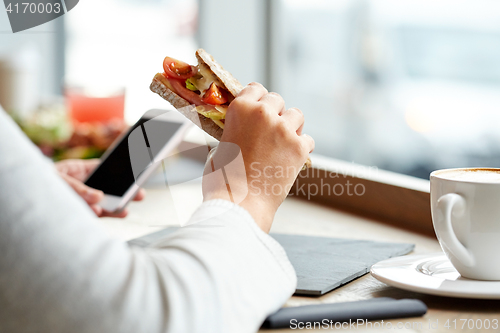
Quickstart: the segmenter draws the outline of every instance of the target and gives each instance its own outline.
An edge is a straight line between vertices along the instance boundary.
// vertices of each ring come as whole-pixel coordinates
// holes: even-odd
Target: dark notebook
[[[297,274],[298,283],[295,295],[322,295],[367,273],[372,265],[382,260],[406,254],[413,250],[414,244],[377,242],[371,241],[334,238],[280,234],[271,234],[284,248]],[[179,228],[168,228],[130,241],[129,244],[145,247],[159,240]]]

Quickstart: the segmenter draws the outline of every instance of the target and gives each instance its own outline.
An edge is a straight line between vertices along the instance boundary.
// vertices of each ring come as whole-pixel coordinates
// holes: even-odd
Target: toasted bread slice
[[[150,90],[156,93],[173,105],[177,110],[207,133],[220,142],[224,130],[216,124],[210,119],[196,112],[190,103],[178,95],[169,88],[168,80],[159,72],[155,76],[150,86]],[[198,60],[198,66],[207,70],[213,74],[214,81],[217,85],[226,89],[231,94],[234,99],[243,88],[240,82],[230,73],[226,70],[209,54],[203,49],[196,50],[196,56]],[[304,169],[313,166],[309,157],[304,165]]]
[[[230,92],[233,97],[236,97],[243,88],[242,84],[230,73],[226,70],[209,54],[203,49],[198,49],[196,52],[196,56],[199,62],[199,66],[203,66],[215,75],[216,83],[217,84],[222,87],[226,88],[226,90]]]

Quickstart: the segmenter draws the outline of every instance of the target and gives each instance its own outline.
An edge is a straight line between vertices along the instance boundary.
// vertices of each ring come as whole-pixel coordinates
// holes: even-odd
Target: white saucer
[[[443,253],[434,253],[425,255],[414,255],[398,257],[385,260],[376,264],[371,267],[371,274],[378,280],[391,286],[407,290],[412,291],[435,295],[453,297],[481,299],[500,299],[500,281],[488,281],[472,280],[461,277],[451,263]]]

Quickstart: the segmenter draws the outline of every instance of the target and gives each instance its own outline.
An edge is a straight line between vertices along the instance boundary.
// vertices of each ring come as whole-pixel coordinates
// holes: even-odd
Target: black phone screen
[[[170,139],[171,139],[183,124],[164,120],[145,118],[143,117],[135,124],[130,129],[114,149],[87,180],[85,184],[93,188],[101,190],[106,194],[120,197],[124,195],[137,179],[139,173],[137,171],[139,168],[142,172],[152,163],[153,159]],[[133,140],[128,139],[132,136]]]

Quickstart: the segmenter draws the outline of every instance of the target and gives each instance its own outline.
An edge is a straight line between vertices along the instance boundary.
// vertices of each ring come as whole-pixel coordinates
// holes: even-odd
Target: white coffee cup
[[[465,278],[481,280],[500,280],[500,169],[484,168],[466,168],[462,169],[448,169],[431,172],[431,209],[434,228],[441,247],[459,273]]]

